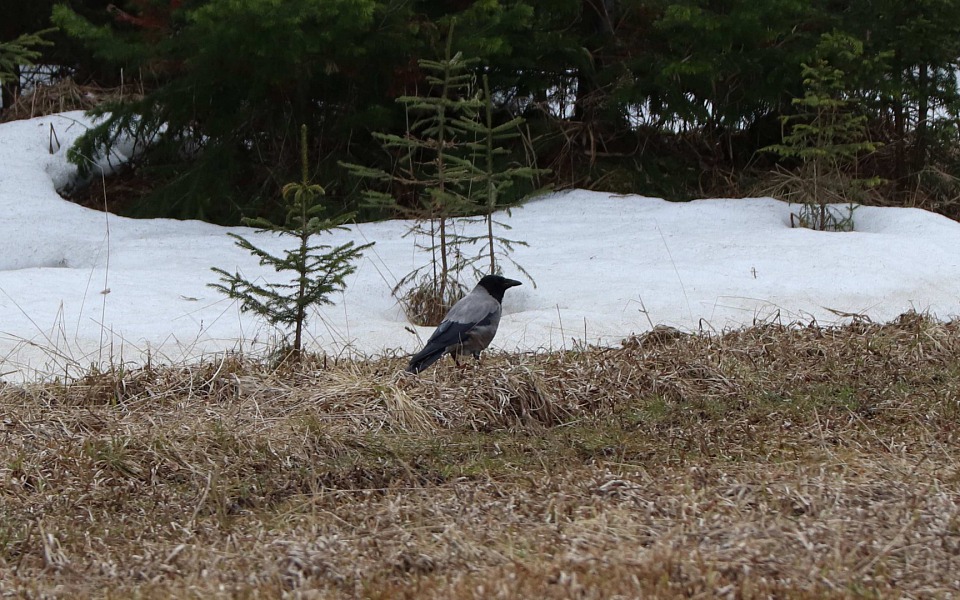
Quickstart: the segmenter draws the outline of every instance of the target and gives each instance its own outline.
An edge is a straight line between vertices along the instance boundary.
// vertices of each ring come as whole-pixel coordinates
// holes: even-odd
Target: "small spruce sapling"
[[[41,52],[36,48],[43,46],[51,46],[52,42],[45,40],[42,36],[55,31],[55,28],[49,28],[36,33],[24,34],[9,42],[0,42],[0,78],[9,78],[15,74],[19,66],[27,66],[32,65],[34,61],[42,56]]]
[[[392,194],[371,189],[364,193],[367,204],[378,208],[394,210],[400,217],[416,220],[407,234],[428,240],[417,247],[430,253],[430,263],[415,269],[402,278],[393,291],[400,296],[410,320],[419,325],[436,325],[454,302],[462,295],[463,287],[458,278],[465,265],[463,246],[471,241],[458,234],[454,227],[453,218],[476,214],[480,209],[469,195],[469,188],[477,180],[477,168],[464,156],[468,153],[464,117],[471,120],[482,105],[474,91],[474,75],[470,69],[477,59],[464,58],[461,52],[453,53],[453,28],[451,24],[443,59],[437,60],[420,60],[419,65],[434,93],[428,95],[402,96],[396,99],[413,118],[406,135],[374,134],[386,151],[399,157],[397,169],[392,174],[380,169],[351,164],[343,165],[354,175],[363,179],[376,180],[413,193],[413,202],[402,206]]]
[[[30,34],[24,34],[9,42],[0,42],[0,84],[6,89],[16,90],[19,86],[20,67],[31,65],[43,55],[38,48],[44,46],[51,46],[52,42],[45,40],[43,36],[56,30],[55,27]]]
[[[800,215],[793,215],[800,226],[814,229],[847,231],[853,229],[853,215],[857,202],[864,191],[881,183],[879,178],[862,179],[848,173],[850,168],[855,168],[857,157],[876,151],[878,145],[867,139],[867,116],[855,113],[845,94],[845,71],[834,64],[862,62],[863,44],[854,38],[840,34],[824,34],[812,63],[802,65],[805,91],[803,98],[793,98],[798,114],[781,117],[785,130],[782,143],[764,149],[785,158],[799,159],[802,165],[799,178],[789,176],[774,195],[785,196],[788,201],[799,201],[802,205]],[[840,202],[847,204],[846,214],[836,211],[830,204]]]
[[[519,116],[499,124],[494,125],[493,104],[488,77],[485,73],[482,78],[483,90],[483,109],[475,118],[461,117],[460,124],[464,130],[475,135],[475,141],[468,143],[477,183],[471,187],[469,195],[482,213],[486,227],[485,234],[465,241],[482,242],[482,249],[479,255],[473,259],[473,268],[480,274],[499,274],[502,270],[497,261],[498,257],[507,260],[533,283],[533,279],[525,269],[510,257],[514,246],[527,246],[526,242],[507,238],[497,232],[494,226],[510,231],[510,226],[493,218],[497,210],[510,207],[501,201],[506,192],[519,180],[532,181],[549,170],[534,167],[513,165],[502,168],[496,164],[497,158],[509,153],[502,143],[522,136],[519,129],[525,120]],[[477,264],[489,262],[489,270],[478,268]]]
[[[292,272],[293,277],[289,283],[269,283],[259,284],[246,279],[239,273],[231,273],[218,268],[211,269],[220,275],[220,282],[208,285],[241,302],[241,311],[255,313],[274,325],[294,327],[294,337],[291,354],[296,360],[301,356],[303,345],[303,330],[308,318],[307,309],[314,305],[331,304],[330,295],[343,290],[346,286],[345,279],[357,269],[353,264],[371,244],[356,246],[352,241],[335,247],[311,242],[313,237],[339,228],[354,217],[352,213],[333,218],[322,217],[325,210],[319,199],[326,194],[323,187],[310,181],[308,169],[307,146],[307,128],[305,124],[301,128],[301,144],[302,178],[300,182],[290,183],[283,187],[282,194],[288,206],[285,225],[277,225],[263,218],[245,219],[245,224],[258,228],[258,233],[269,232],[297,238],[297,247],[284,251],[283,256],[276,256],[256,246],[240,235],[229,233],[236,240],[236,244],[258,258],[261,265],[270,265],[278,272]]]

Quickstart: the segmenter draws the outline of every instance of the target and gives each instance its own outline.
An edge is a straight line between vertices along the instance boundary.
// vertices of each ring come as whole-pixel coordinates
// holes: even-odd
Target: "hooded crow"
[[[470,353],[479,358],[480,352],[489,346],[497,331],[501,315],[501,303],[505,292],[508,288],[521,285],[521,282],[496,275],[487,275],[480,280],[476,287],[453,306],[431,336],[422,350],[412,357],[406,371],[413,373],[418,373],[436,362],[447,352],[456,360],[458,355]]]

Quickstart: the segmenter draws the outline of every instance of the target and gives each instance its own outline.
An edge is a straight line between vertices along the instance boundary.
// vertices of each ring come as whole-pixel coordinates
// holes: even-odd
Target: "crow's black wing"
[[[423,349],[411,358],[407,371],[417,373],[428,367],[440,359],[448,348],[452,346],[457,346],[468,341],[473,331],[479,326],[483,326],[491,322],[491,315],[476,323],[465,323],[454,321],[445,321],[441,323],[431,336]]]
[[[424,349],[433,346],[444,348],[461,343],[467,340],[471,331],[476,327],[483,324],[483,321],[489,322],[489,315],[484,320],[477,322],[461,322],[448,320],[441,323],[428,340]]]
[[[496,323],[499,319],[500,303],[483,289],[476,288],[455,304],[428,340],[423,349],[411,358],[407,371],[418,372],[436,362],[448,348],[467,344],[475,332],[481,332],[481,339],[477,340],[476,348],[470,347],[469,352],[477,352],[487,346],[496,329]]]

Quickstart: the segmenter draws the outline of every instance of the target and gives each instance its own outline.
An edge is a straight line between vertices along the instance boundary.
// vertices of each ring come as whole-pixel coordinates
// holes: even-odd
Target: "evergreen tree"
[[[939,181],[954,179],[942,201],[953,206],[960,179],[960,155],[952,150],[960,128],[957,76],[960,60],[960,0],[856,0],[845,3],[733,0],[498,0],[438,2],[423,0],[129,0],[105,10],[108,0],[72,0],[55,7],[54,22],[104,62],[96,73],[142,74],[145,99],[105,106],[97,113],[105,119],[84,136],[72,156],[85,171],[84,156],[109,155],[112,143],[134,136],[139,151],[131,172],[152,191],[128,212],[235,223],[241,214],[282,215],[281,187],[299,171],[295,124],[307,123],[313,133],[315,169],[333,198],[356,208],[361,192],[337,164],[345,161],[394,174],[392,160],[407,152],[398,142],[386,157],[375,131],[405,139],[408,115],[415,123],[423,115],[395,97],[420,95],[429,73],[418,59],[437,56],[452,21],[458,24],[457,49],[483,63],[498,114],[524,115],[541,166],[549,166],[554,184],[660,195],[674,200],[719,193],[739,193],[744,169],[768,169],[771,161],[784,165],[800,159],[756,151],[781,141],[780,118],[804,110],[790,100],[804,96],[802,65],[815,67],[821,34],[837,31],[864,42],[863,57],[887,56],[881,63],[837,64],[845,74],[836,97],[846,101],[849,112],[867,117],[870,139],[886,142],[885,151],[853,158],[860,172],[892,174],[901,193],[915,193],[925,174]],[[0,20],[0,39],[14,39],[9,22],[30,23],[41,2],[18,4],[7,21]],[[426,191],[421,185],[389,181],[402,207],[420,206]],[[524,164],[524,140],[503,139],[515,163]],[[530,187],[526,178],[501,191],[515,199]],[[363,205],[364,217],[384,217],[383,207]]]
[[[410,7],[374,0],[210,0],[202,2],[132,4],[163,7],[161,15],[130,9],[134,18],[100,27],[61,4],[55,8],[53,18],[71,36],[85,41],[104,62],[142,76],[146,95],[141,99],[107,103],[93,113],[103,119],[80,138],[70,155],[84,177],[90,175],[89,156],[110,155],[111,146],[132,138],[138,150],[131,168],[150,186],[150,192],[132,204],[129,215],[202,219],[222,223],[237,223],[241,215],[257,214],[282,221],[283,205],[279,190],[299,172],[297,124],[305,123],[317,134],[311,137],[321,176],[335,185],[342,172],[335,163],[366,125],[391,124],[396,115],[381,108],[390,102],[388,90],[398,65],[405,63],[408,50],[421,42],[407,31]],[[316,151],[321,147],[336,157],[327,161]]]
[[[960,115],[960,88],[957,81],[960,61],[960,0],[920,0],[908,3],[885,0],[873,1],[857,0],[844,15],[843,29],[864,40],[864,56],[887,56],[881,69],[876,69],[848,86],[856,88],[873,122],[884,126],[874,128],[880,140],[885,142],[892,164],[884,162],[884,174],[895,183],[895,191],[902,197],[918,193],[917,183],[924,192],[953,178],[948,195],[950,204],[960,191],[960,165],[955,151]]]
[[[799,63],[809,57],[817,42],[818,33],[813,27],[797,25],[821,17],[806,0],[770,0],[763,2],[741,0],[719,3],[694,1],[664,3],[662,11],[652,22],[645,37],[636,38],[639,52],[629,63],[637,91],[649,98],[656,117],[673,126],[702,131],[708,143],[713,142],[717,151],[732,154],[731,139],[739,129],[768,114],[789,108],[789,95],[798,92]],[[749,148],[748,159],[755,149]]]
[[[320,185],[311,183],[307,153],[307,128],[304,124],[301,129],[301,146],[302,176],[300,182],[286,184],[282,191],[288,210],[285,224],[277,225],[263,218],[247,220],[247,224],[258,228],[258,232],[272,232],[297,238],[297,247],[285,251],[283,256],[276,256],[256,246],[240,235],[229,233],[236,240],[236,244],[258,258],[261,265],[269,265],[279,273],[291,272],[294,277],[289,283],[273,283],[259,284],[244,278],[240,273],[231,273],[218,268],[211,269],[221,276],[221,283],[209,285],[241,303],[241,311],[255,313],[274,325],[294,326],[293,354],[297,357],[301,354],[303,345],[302,333],[308,319],[307,310],[313,305],[331,304],[330,295],[345,289],[345,279],[357,269],[352,263],[362,256],[362,251],[373,244],[355,246],[352,241],[336,247],[313,243],[313,237],[339,228],[354,216],[349,214],[334,218],[324,218],[325,207],[318,200],[326,193]]]
[[[147,192],[126,205],[126,215],[204,219],[229,225],[252,213],[282,220],[281,186],[299,171],[295,124],[307,123],[311,130],[317,171],[331,196],[355,208],[358,195],[348,186],[346,172],[338,167],[339,161],[384,167],[373,131],[403,134],[405,106],[393,102],[398,95],[414,95],[426,82],[416,59],[431,54],[444,37],[445,25],[460,14],[469,25],[461,36],[468,48],[511,68],[513,57],[536,21],[529,0],[440,3],[385,0],[211,0],[179,2],[133,0],[94,16],[75,2],[57,4],[52,20],[74,40],[80,40],[105,66],[99,71],[141,76],[145,97],[106,104],[94,111],[102,119],[79,140],[71,156],[83,177],[90,178],[92,165],[85,157],[110,156],[113,145],[133,139],[137,151],[128,171]],[[522,78],[496,67],[491,76],[509,86]],[[523,65],[535,64],[537,54],[524,53]],[[362,205],[367,217],[383,215]]]
[[[815,229],[849,230],[853,228],[853,210],[862,190],[879,184],[879,178],[861,179],[849,173],[857,156],[876,151],[877,145],[867,139],[867,116],[856,113],[850,102],[844,95],[844,70],[835,65],[837,61],[856,62],[862,60],[863,46],[858,40],[842,34],[825,34],[822,39],[816,60],[811,64],[803,64],[804,96],[793,100],[799,114],[782,117],[784,125],[787,129],[783,137],[783,143],[765,148],[783,157],[800,159],[802,165],[799,180],[788,176],[788,182],[797,183],[786,195],[788,200],[801,202],[803,206],[799,218],[799,225]],[[843,201],[848,204],[846,216],[840,214],[827,205]]]
[[[414,270],[401,279],[394,291],[402,294],[410,319],[416,324],[437,324],[448,309],[462,294],[463,286],[458,277],[466,263],[462,246],[472,240],[458,234],[452,225],[453,218],[478,213],[478,207],[467,191],[477,178],[477,169],[465,155],[468,147],[467,129],[464,123],[475,116],[482,104],[475,94],[474,76],[470,68],[477,60],[464,58],[461,52],[453,52],[453,25],[448,33],[444,56],[441,60],[420,60],[419,65],[434,93],[430,95],[402,96],[397,99],[412,120],[405,135],[376,133],[384,149],[396,156],[397,166],[394,172],[352,164],[345,165],[356,176],[392,184],[395,190],[413,197],[406,203],[399,202],[395,194],[370,189],[365,195],[370,205],[395,212],[398,216],[416,220],[408,234],[427,240],[420,248],[430,253],[431,263]]]
[[[494,220],[494,212],[510,206],[501,201],[507,191],[519,180],[531,181],[549,172],[532,166],[498,166],[497,160],[510,153],[503,144],[521,137],[520,127],[524,122],[523,117],[515,117],[499,125],[494,122],[494,109],[488,75],[484,74],[482,78],[483,90],[483,109],[474,119],[463,115],[459,121],[465,131],[474,134],[475,140],[467,143],[471,156],[471,161],[477,174],[476,182],[470,189],[470,196],[483,213],[486,227],[486,236],[470,238],[470,241],[484,241],[484,249],[474,260],[474,269],[479,274],[500,274],[502,270],[497,263],[497,257],[505,258],[532,281],[529,273],[509,257],[514,245],[527,245],[523,241],[506,238],[495,231],[495,226],[509,230],[509,225]],[[478,269],[475,264],[489,261],[489,269]]]
[[[3,108],[8,107],[15,99],[16,91],[19,87],[20,67],[30,65],[41,56],[40,47],[52,45],[42,37],[54,30],[48,29],[36,33],[24,34],[9,42],[0,42],[0,85],[3,89]]]

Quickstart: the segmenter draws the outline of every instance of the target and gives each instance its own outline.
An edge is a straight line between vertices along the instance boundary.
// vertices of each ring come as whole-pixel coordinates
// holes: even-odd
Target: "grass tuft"
[[[201,364],[92,372],[72,383],[5,384],[0,392],[0,591],[3,595],[118,598],[300,596],[394,598],[742,597],[811,598],[951,597],[960,593],[951,569],[960,550],[960,455],[956,426],[960,411],[960,324],[908,313],[891,324],[858,323],[837,328],[767,325],[715,335],[690,335],[662,328],[624,341],[621,347],[487,357],[461,370],[445,362],[418,377],[402,375],[403,358],[355,361],[307,357],[301,365],[252,361],[236,354]]]

